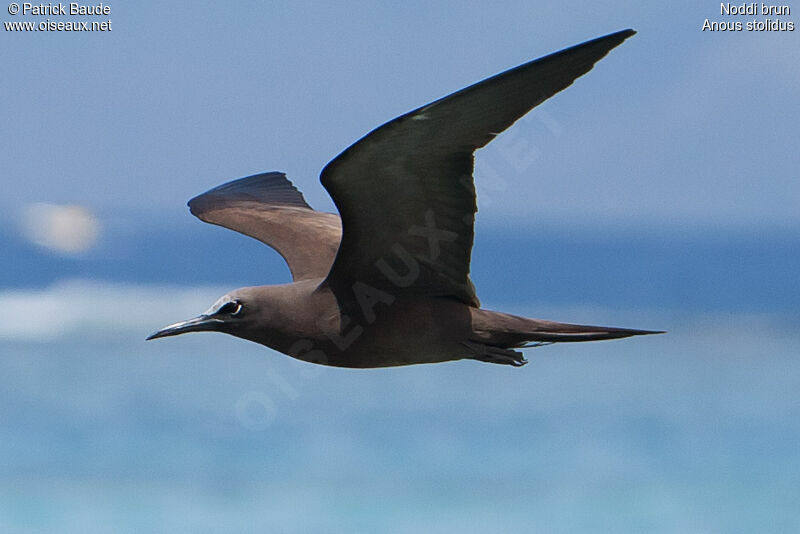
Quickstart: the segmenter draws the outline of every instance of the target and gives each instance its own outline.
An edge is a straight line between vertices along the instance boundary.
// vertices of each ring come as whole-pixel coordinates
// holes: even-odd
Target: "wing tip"
[[[603,56],[637,33],[637,31],[631,28],[622,30],[598,37],[566,49],[567,50],[590,47],[604,43],[609,45]]]
[[[596,40],[617,39],[621,42],[629,38],[638,33],[637,31],[631,28],[620,30],[597,38]]]
[[[189,209],[190,214],[195,215],[193,216],[199,217],[200,210],[199,205],[200,199],[202,195],[199,195],[192,198],[187,202],[187,206]]]
[[[311,209],[302,194],[287,177],[285,173],[277,171],[269,171],[255,174],[226,182],[190,199],[187,203],[191,214],[199,217],[208,207],[223,199],[227,201],[252,201],[267,204],[290,206]]]

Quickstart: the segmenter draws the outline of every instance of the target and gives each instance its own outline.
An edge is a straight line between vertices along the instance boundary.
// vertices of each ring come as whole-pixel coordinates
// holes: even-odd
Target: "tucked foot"
[[[528,363],[521,352],[485,344],[469,341],[461,342],[470,352],[467,358],[490,363],[509,365],[520,367]]]

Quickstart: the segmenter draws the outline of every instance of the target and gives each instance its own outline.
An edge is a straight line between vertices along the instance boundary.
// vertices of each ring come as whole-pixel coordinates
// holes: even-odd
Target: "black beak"
[[[150,340],[163,337],[173,336],[189,332],[206,331],[218,331],[225,321],[217,317],[206,315],[200,315],[200,316],[181,322],[167,326],[155,332],[145,339]]]

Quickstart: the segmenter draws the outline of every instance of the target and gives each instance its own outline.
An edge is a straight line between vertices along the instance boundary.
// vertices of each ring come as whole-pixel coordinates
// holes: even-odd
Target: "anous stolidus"
[[[218,331],[256,342],[301,360],[333,366],[367,368],[468,359],[518,366],[527,363],[519,349],[546,343],[600,340],[656,333],[652,331],[569,324],[527,318],[481,309],[469,276],[476,197],[472,174],[474,153],[534,107],[570,85],[610,51],[636,32],[629,29],[583,43],[522,65],[485,80],[401,116],[373,130],[332,160],[321,172],[321,181],[332,197],[341,215],[314,211],[282,172],[264,173],[229,182],[190,200],[190,212],[204,221],[238,231],[275,248],[288,263],[294,282],[290,284],[241,288],[224,295],[202,315],[155,332],[150,339],[197,331]]]

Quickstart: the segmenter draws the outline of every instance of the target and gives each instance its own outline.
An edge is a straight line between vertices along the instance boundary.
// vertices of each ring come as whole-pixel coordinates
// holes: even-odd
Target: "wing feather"
[[[473,178],[473,153],[537,105],[570,85],[615,47],[634,34],[634,30],[624,30],[564,50],[527,63],[473,85],[395,119],[374,130],[348,148],[325,167],[320,180],[331,195],[339,210],[343,224],[342,242],[326,281],[340,298],[347,299],[354,283],[361,282],[393,292],[399,291],[453,297],[473,306],[479,306],[469,275],[469,269],[476,205]],[[417,271],[412,284],[397,274]]]
[[[305,201],[302,195],[282,173],[270,171],[229,182],[191,199],[188,203],[191,213],[206,222],[225,227],[256,239],[272,247],[286,260],[295,281],[325,277],[329,271],[339,245],[341,234],[341,222],[337,215],[313,210]]]

